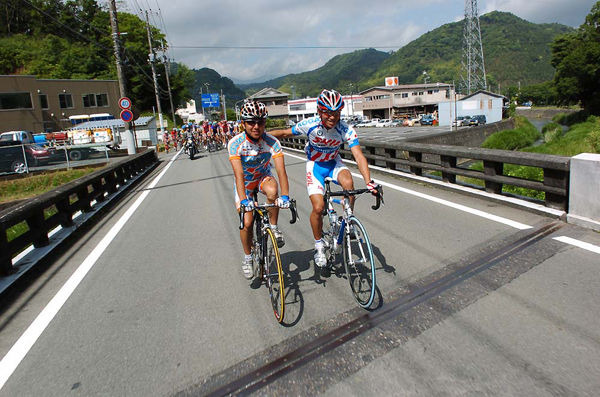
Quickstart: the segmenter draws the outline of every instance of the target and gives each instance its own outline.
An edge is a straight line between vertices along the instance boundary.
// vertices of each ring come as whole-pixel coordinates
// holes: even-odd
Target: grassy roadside
[[[14,180],[0,181],[0,203],[4,203],[12,201],[30,198],[51,190],[57,187],[86,175],[98,169],[96,166],[76,169],[55,171]],[[11,241],[29,230],[27,223],[24,221],[7,229],[7,240]],[[44,216],[46,219],[58,212],[54,205],[44,210]]]
[[[536,146],[531,145],[540,135],[532,124],[526,118],[517,116],[517,127],[513,130],[501,131],[489,137],[482,146],[487,148],[515,150],[536,153],[558,155],[571,157],[581,153],[600,153],[600,117],[586,115],[583,121],[571,124],[569,129],[563,133],[560,125],[556,122],[548,124],[543,130],[544,143]],[[543,181],[543,172],[542,168],[504,164],[504,175],[539,181]],[[504,184],[503,192],[509,193],[541,200],[545,198],[546,193]],[[475,185],[483,186],[483,181],[476,179],[458,177],[462,182]],[[583,119],[581,115],[569,114],[571,115],[555,117],[558,121]],[[481,161],[471,165],[470,169],[482,171],[483,167]]]
[[[99,169],[92,167],[81,168],[68,170],[63,170],[35,175],[30,176],[25,178],[5,181],[0,181],[0,203],[29,198],[43,193],[81,177]]]

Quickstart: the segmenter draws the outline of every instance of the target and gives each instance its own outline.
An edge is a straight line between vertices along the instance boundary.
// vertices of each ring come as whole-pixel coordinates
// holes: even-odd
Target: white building
[[[303,99],[288,100],[288,109],[289,119],[297,122],[305,118],[313,117],[317,115],[317,98],[305,98]],[[362,110],[357,109],[357,104],[362,103],[362,97],[358,95],[348,95],[343,97],[344,103],[344,107],[342,111],[341,116],[345,118],[349,118],[353,116],[363,116]]]
[[[450,126],[456,117],[463,116],[486,115],[486,123],[494,123],[502,120],[502,114],[503,104],[505,97],[488,91],[480,90],[479,91],[455,101],[442,102],[438,104],[439,115],[438,116],[440,126]]]
[[[195,100],[191,99],[190,101],[186,102],[186,108],[178,108],[175,113],[182,119],[184,123],[190,122],[197,122],[195,123],[201,122],[205,120],[205,116],[201,113],[197,113]]]

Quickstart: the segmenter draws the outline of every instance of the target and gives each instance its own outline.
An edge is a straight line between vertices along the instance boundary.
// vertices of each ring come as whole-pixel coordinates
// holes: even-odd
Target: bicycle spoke
[[[368,308],[373,301],[376,286],[375,275],[375,266],[373,258],[372,250],[369,239],[364,228],[357,218],[352,217],[347,221],[349,222],[350,230],[354,230],[354,239],[350,238],[350,235],[346,235],[344,239],[344,262],[348,280],[351,288],[356,299],[360,306]]]

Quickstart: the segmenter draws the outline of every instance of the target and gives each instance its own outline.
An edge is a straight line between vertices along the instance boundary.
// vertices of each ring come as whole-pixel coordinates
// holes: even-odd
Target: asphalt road
[[[286,327],[276,324],[265,287],[256,288],[242,277],[240,266],[242,255],[233,200],[233,177],[225,152],[205,154],[193,162],[184,156],[163,155],[163,164],[110,214],[20,294],[3,303],[0,319],[0,377],[7,377],[1,396],[128,395],[134,396],[201,395],[366,313],[354,302],[346,280],[335,275],[324,277],[314,270],[312,259],[312,236],[308,222],[309,205],[304,182],[304,162],[295,151],[285,157],[293,197],[297,200],[301,221],[290,226],[288,213],[282,210],[280,224],[287,240],[281,256],[290,279],[287,294]],[[558,236],[569,236],[600,247],[600,235],[534,213],[384,175],[374,175],[385,183],[385,206],[374,213],[369,197],[360,197],[355,210],[369,232],[378,262],[377,273],[381,307],[370,314],[377,324],[336,349],[318,356],[266,385],[258,394],[279,395],[363,395],[368,394],[419,395],[595,395],[600,388],[600,274],[597,270],[600,254],[555,240]],[[7,373],[6,354],[24,348],[22,336],[74,272],[96,252],[96,261],[14,368]],[[427,285],[462,266],[480,261],[486,264],[484,271],[460,280],[426,300],[385,319],[376,317],[412,290]],[[112,228],[121,228],[101,252],[96,248]],[[535,231],[549,225],[559,228],[546,236],[528,237]],[[149,183],[166,169],[154,187]],[[134,213],[126,212],[141,197]]]

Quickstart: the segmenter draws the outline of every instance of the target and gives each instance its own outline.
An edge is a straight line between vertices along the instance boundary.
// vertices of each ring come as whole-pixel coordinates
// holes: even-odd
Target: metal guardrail
[[[485,190],[497,194],[503,194],[503,185],[510,185],[545,192],[544,204],[548,207],[567,211],[568,207],[570,167],[570,157],[532,153],[458,146],[392,142],[388,143],[376,142],[361,138],[361,146],[369,164],[407,172],[420,176],[427,176],[425,171],[439,171],[444,182],[457,184],[457,176],[462,176],[483,181]],[[504,164],[536,167],[543,170],[543,181],[520,178],[504,174]],[[283,146],[298,149],[305,149],[306,137],[284,138],[281,142]],[[483,172],[464,167],[473,161],[483,161]],[[350,150],[342,149],[341,156],[345,159],[352,159]]]
[[[33,244],[34,250],[47,247],[50,243],[49,233],[59,225],[66,229],[76,229],[73,215],[80,211],[84,214],[94,213],[101,207],[119,195],[136,180],[158,162],[157,153],[151,149],[129,157],[55,189],[6,209],[0,212],[0,275],[7,276],[24,271],[12,265],[13,258]],[[14,226],[23,223],[27,226],[27,231],[8,241],[7,231]]]

